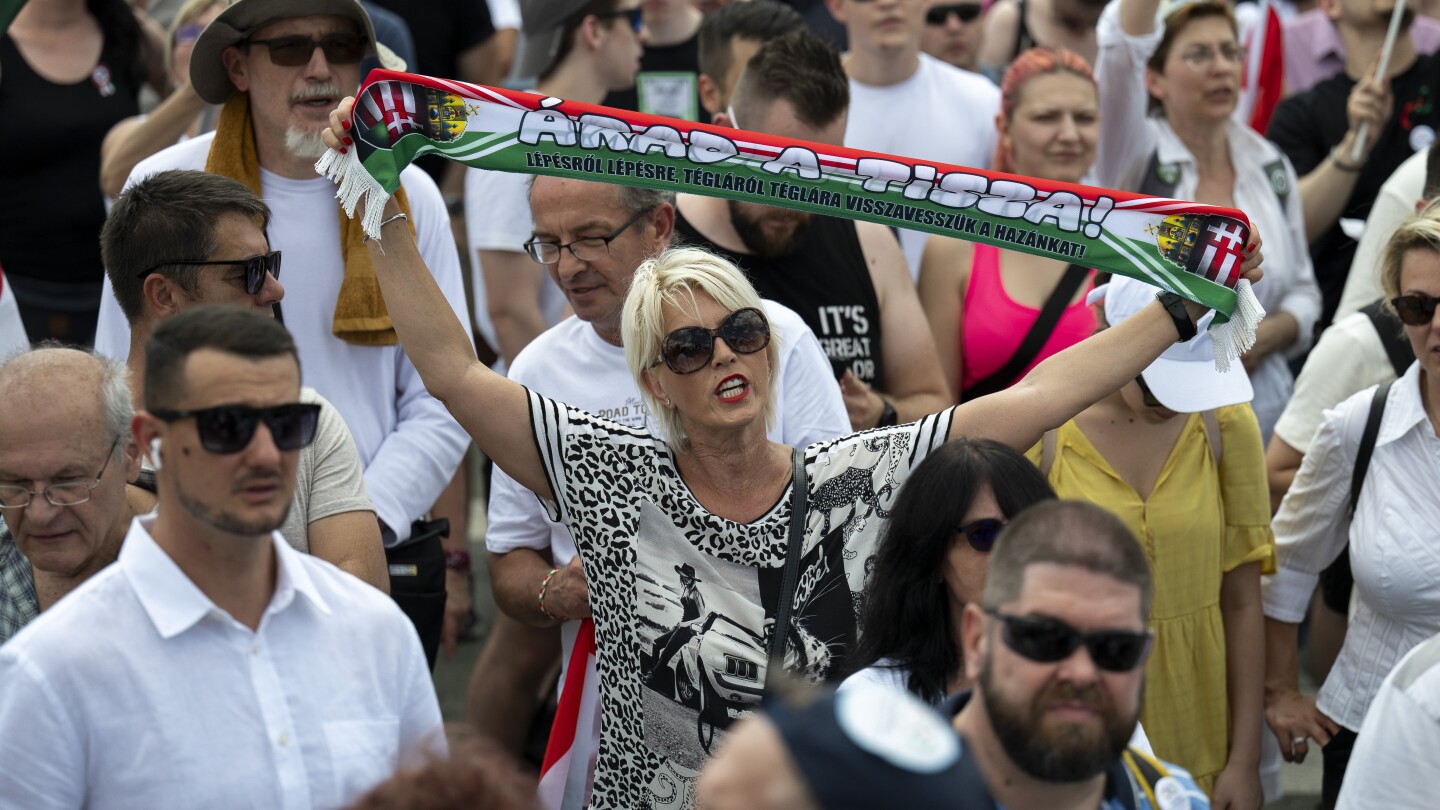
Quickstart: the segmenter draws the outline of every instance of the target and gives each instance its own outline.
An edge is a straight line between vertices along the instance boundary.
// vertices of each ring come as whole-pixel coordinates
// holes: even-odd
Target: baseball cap
[[[243,41],[256,31],[278,20],[299,17],[325,15],[342,17],[356,21],[367,40],[366,55],[378,57],[384,68],[402,71],[406,65],[387,48],[378,46],[371,20],[357,0],[240,0],[224,11],[206,27],[197,40],[192,53],[190,68],[190,80],[198,95],[211,104],[222,104],[237,92],[223,63],[222,54],[225,48]]]
[[[1207,315],[1198,326],[1198,334],[1188,341],[1172,345],[1142,373],[1145,382],[1157,400],[1168,409],[1180,413],[1194,413],[1250,401],[1253,397],[1253,387],[1242,364],[1233,362],[1227,372],[1216,370],[1214,345],[1206,327],[1212,315]],[[1112,327],[1133,315],[1154,300],[1159,288],[1134,279],[1116,276],[1110,283],[1097,288],[1089,296],[1091,304],[1103,297],[1105,319]]]
[[[566,22],[586,6],[590,0],[520,0],[523,36],[516,75],[521,78],[538,77],[550,69],[560,52],[563,42]]]

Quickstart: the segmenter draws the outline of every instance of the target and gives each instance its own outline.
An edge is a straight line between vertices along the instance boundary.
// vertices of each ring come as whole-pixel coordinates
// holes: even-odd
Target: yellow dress
[[[1157,640],[1147,665],[1145,701],[1140,719],[1158,757],[1187,768],[1207,795],[1228,758],[1230,725],[1224,627],[1219,603],[1222,574],[1249,562],[1261,562],[1263,573],[1272,573],[1276,562],[1263,451],[1257,421],[1248,403],[1217,409],[1223,448],[1218,471],[1200,414],[1190,414],[1147,502],[1113,470],[1072,419],[1058,429],[1048,481],[1062,499],[1088,500],[1117,514],[1141,542],[1153,569],[1154,595],[1151,622]],[[1041,444],[1027,453],[1033,463],[1040,463]]]

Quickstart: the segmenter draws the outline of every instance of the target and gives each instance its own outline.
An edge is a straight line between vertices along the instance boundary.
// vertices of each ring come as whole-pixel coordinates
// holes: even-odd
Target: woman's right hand
[[[1308,740],[1313,739],[1323,747],[1339,729],[1339,725],[1319,710],[1314,698],[1304,696],[1294,689],[1287,689],[1274,694],[1267,694],[1265,711],[1267,722],[1276,738],[1282,755],[1287,762],[1302,763],[1308,753]]]
[[[355,100],[354,96],[348,96],[341,100],[336,109],[330,113],[330,126],[321,133],[322,140],[328,148],[345,153],[353,142],[348,133],[351,127],[352,115]]]

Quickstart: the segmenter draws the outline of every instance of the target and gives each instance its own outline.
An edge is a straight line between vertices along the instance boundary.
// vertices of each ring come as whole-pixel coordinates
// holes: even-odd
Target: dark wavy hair
[[[868,583],[862,625],[863,633],[849,664],[853,673],[888,658],[895,668],[908,670],[907,690],[933,704],[945,697],[948,684],[963,664],[962,652],[954,643],[949,590],[943,578],[944,562],[956,539],[956,530],[976,497],[988,485],[1007,521],[1032,504],[1057,498],[1039,470],[1020,453],[996,441],[964,438],[952,441],[930,455],[913,472],[897,497]]]

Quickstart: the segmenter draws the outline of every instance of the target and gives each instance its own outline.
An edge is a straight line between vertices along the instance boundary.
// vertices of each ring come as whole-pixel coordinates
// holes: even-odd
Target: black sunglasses
[[[197,430],[202,447],[212,453],[226,455],[243,451],[249,444],[262,420],[268,429],[277,448],[283,451],[297,450],[311,444],[316,434],[321,405],[313,403],[291,403],[263,408],[256,408],[240,405],[226,405],[200,410],[152,410],[154,416],[168,423],[191,417],[195,418]]]
[[[1440,299],[1421,293],[1411,293],[1391,299],[1391,303],[1400,319],[1405,324],[1411,326],[1424,326],[1431,322]]]
[[[277,250],[267,253],[245,259],[204,261],[198,260],[184,260],[168,261],[157,264],[139,273],[136,278],[143,279],[167,266],[243,266],[245,273],[244,288],[247,295],[256,295],[261,291],[267,273],[278,280],[281,266],[281,251]]]
[[[244,44],[266,46],[272,63],[277,66],[294,67],[308,64],[316,48],[322,49],[326,60],[331,64],[343,65],[359,63],[364,57],[368,40],[363,36],[352,33],[332,33],[317,39],[300,35],[248,40]]]
[[[999,534],[1006,524],[1006,521],[1000,519],[986,518],[959,527],[956,531],[964,536],[971,548],[980,553],[990,553]]]
[[[1155,396],[1141,374],[1136,376],[1135,380],[1141,392],[1143,400],[1144,406],[1155,408],[1165,408],[1164,404],[1159,401]]]
[[[716,336],[722,339],[737,354],[751,354],[765,349],[770,341],[770,331],[765,315],[755,308],[744,308],[730,313],[715,330],[697,326],[682,327],[667,334],[661,347],[661,358],[651,365],[658,365],[661,359],[675,374],[688,374],[700,370],[713,359]]]
[[[644,26],[643,13],[642,7],[638,6],[633,8],[598,13],[594,15],[599,19],[606,19],[610,18],[623,17],[627,18],[633,30],[637,34],[641,32]]]
[[[930,7],[926,13],[925,20],[927,24],[937,26],[944,25],[952,14],[958,17],[961,22],[971,22],[980,16],[982,8],[980,4],[963,3]]]
[[[1146,631],[1132,631],[1114,630],[1083,633],[1057,619],[1014,616],[988,607],[985,612],[1003,623],[1002,638],[1009,649],[1030,660],[1042,663],[1055,663],[1065,660],[1083,644],[1097,667],[1110,672],[1124,672],[1132,670],[1142,662],[1153,641],[1153,634]]]

